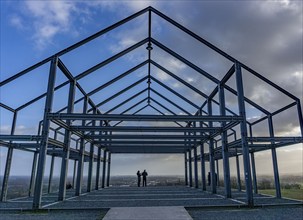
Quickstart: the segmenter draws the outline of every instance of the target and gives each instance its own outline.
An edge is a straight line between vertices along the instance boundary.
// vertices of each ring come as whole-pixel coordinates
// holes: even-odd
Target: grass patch
[[[294,199],[298,200],[302,200],[303,202],[303,189],[281,189],[281,191],[282,197]],[[266,190],[259,190],[258,189],[259,193],[271,195],[275,196],[275,189],[268,189]]]

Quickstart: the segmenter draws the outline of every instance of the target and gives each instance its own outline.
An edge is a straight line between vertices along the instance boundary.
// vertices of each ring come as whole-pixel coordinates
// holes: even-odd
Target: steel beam
[[[197,154],[197,147],[195,147],[193,148],[194,154],[194,176],[195,184],[195,188],[198,188],[198,169]]]
[[[107,126],[102,127],[96,126],[70,126],[71,129],[77,131],[103,131],[124,132],[139,132],[137,131],[144,132],[212,132],[216,131],[221,130],[221,127],[205,127],[201,128],[181,127],[167,127],[161,126],[163,127],[151,126],[115,126],[117,127]]]
[[[124,134],[113,134],[111,137],[112,141],[117,140],[141,140],[156,140],[154,139],[161,140],[175,140],[175,141],[179,140],[183,140],[187,139],[187,137],[183,135],[171,134],[172,135],[162,134],[148,134],[144,135],[138,134],[128,134],[130,135]],[[89,135],[85,135],[85,138],[90,139],[97,139],[101,138],[104,139],[104,136],[100,135],[91,135],[87,134]],[[204,135],[200,136],[198,135],[194,136],[193,134],[191,137],[191,139],[206,139],[210,136]]]
[[[190,113],[186,110],[174,102],[173,102],[169,99],[161,94],[155,90],[151,88],[150,91],[154,92],[154,93],[166,101],[174,106],[188,115],[191,115],[191,113]]]
[[[219,188],[220,184],[220,182],[219,184],[220,180],[219,165],[219,159],[215,159],[216,169],[216,183]],[[226,190],[225,189],[225,185],[224,188],[225,192]],[[226,197],[226,192],[225,195]]]
[[[113,111],[127,103],[135,98],[140,95],[147,91],[148,90],[147,88],[139,92],[127,99],[117,105],[104,113],[104,114],[108,114]]]
[[[35,180],[37,165],[37,160],[38,152],[35,152],[33,156],[33,160],[32,167],[31,176],[29,190],[28,196],[31,197],[33,196],[34,189],[35,185],[33,184],[35,184]]]
[[[195,188],[198,188],[199,187],[198,180],[199,176],[198,178],[198,163],[197,148],[198,146],[196,140],[194,140],[194,144],[190,144],[190,143],[192,140],[193,139],[189,139],[189,145],[192,145],[193,146],[194,160],[194,176],[195,184]],[[196,122],[193,122],[193,127],[197,127],[197,126]],[[194,132],[193,135],[196,135],[196,132]],[[189,137],[191,137],[191,134],[189,134]]]
[[[62,154],[61,169],[59,187],[58,200],[61,201],[65,200],[66,192],[66,184],[68,171],[69,161],[70,152],[71,138],[71,131],[67,129],[66,131],[65,129],[64,141],[64,145],[62,150]],[[68,104],[67,113],[72,113],[74,109],[75,94],[76,88],[76,81],[70,81],[69,93],[68,100]],[[67,126],[70,126],[72,123],[72,121],[68,119],[66,121]]]
[[[43,120],[42,137],[41,146],[40,148],[38,164],[36,181],[35,186],[33,204],[33,209],[39,209],[41,206],[42,191],[43,185],[43,179],[45,168],[46,155],[48,143],[49,130],[50,126],[50,121],[47,117],[47,114],[51,112],[52,110],[54,91],[56,75],[57,64],[58,62],[58,57],[54,56],[51,61],[49,77],[48,83],[47,94],[45,103],[45,107]]]
[[[103,165],[102,180],[102,188],[105,188],[105,184],[106,170],[107,155],[107,151],[105,150],[104,149],[103,160]]]
[[[85,44],[94,39],[103,35],[110,31],[139,16],[145,13],[150,9],[146,8],[142,10],[118,22],[94,34],[70,46],[47,58],[40,62],[24,70],[5,80],[1,82],[0,83],[0,87],[10,82],[39,67],[47,63],[48,62],[53,60],[53,57],[57,57],[65,54]]]
[[[209,97],[198,89],[193,86],[189,83],[177,76],[162,66],[156,62],[152,60],[151,59],[151,63],[156,67],[164,72],[170,76],[175,79],[182,84],[187,87],[194,91],[194,92],[198,94],[206,99]]]
[[[240,64],[237,62],[235,63],[236,75],[236,82],[238,94],[238,99],[239,115],[243,117],[243,120],[240,124],[241,135],[242,147],[243,158],[244,168],[245,181],[246,189],[246,200],[247,204],[249,207],[253,207],[254,205],[252,188],[251,173],[249,151],[247,140],[247,133],[246,116],[245,105],[244,94],[242,76],[241,68]]]
[[[233,62],[237,61],[236,60],[236,59],[229,55],[212,44],[199,36],[193,32],[181,25],[177,22],[154,8],[151,8],[152,12],[153,12],[161,17],[165,20],[167,21],[181,30],[197,40],[205,45],[218,53],[227,59]]]
[[[103,61],[85,71],[81,73],[75,77],[76,80],[80,80],[82,78],[95,71],[108,64],[125,55],[137,48],[143,45],[148,42],[148,38],[146,38],[133,45],[126,49]]]
[[[275,182],[276,196],[277,198],[281,198],[281,191],[279,175],[278,164],[276,152],[276,148],[272,147],[274,148],[271,148],[272,155],[272,159],[274,175]],[[272,119],[272,118],[271,114],[268,118],[269,131],[270,137],[274,138],[274,131]],[[274,144],[273,140],[271,143],[272,144]]]
[[[151,75],[151,79],[167,90],[174,94],[176,96],[180,98],[184,101],[186,102],[197,109],[199,109],[199,106],[198,106],[183,96],[163,83],[152,76]]]
[[[223,131],[221,134],[222,152],[223,161],[224,181],[224,186],[225,194],[226,198],[231,198],[231,194],[230,175],[229,156],[228,148],[227,131]],[[220,106],[219,104],[220,110],[220,115],[224,116],[226,115],[225,99],[224,87],[220,84],[218,86],[219,96],[219,100]],[[221,126],[225,128],[226,124],[225,122],[221,122]]]
[[[110,175],[111,161],[111,153],[109,150],[108,154],[108,158],[107,171],[107,177],[106,186],[109,187],[110,183]]]
[[[301,136],[303,139],[303,115],[301,106],[300,101],[301,100],[297,100],[297,107],[298,115],[299,123],[301,132]]]
[[[192,187],[193,186],[192,177],[192,159],[191,150],[188,150],[188,154],[189,166],[189,187]]]
[[[185,185],[188,186],[188,169],[187,162],[188,164],[187,157],[187,153],[185,150],[184,155],[184,163],[185,177]]]
[[[191,115],[148,115],[144,114],[140,115],[126,114],[120,115],[122,114],[87,114],[75,113],[71,114],[65,113],[49,113],[48,118],[52,120],[102,120],[119,121],[123,120],[124,121],[182,121],[189,122],[200,121],[207,122],[211,121],[216,122],[239,122],[243,120],[243,117],[239,116],[214,115],[201,116]],[[2,137],[1,134],[0,138]]]
[[[1,107],[13,113],[15,112],[15,109],[12,108],[2,103],[0,103],[0,107]]]
[[[201,174],[202,190],[205,191],[206,191],[206,179],[205,166],[204,149],[205,146],[203,142],[202,142],[200,146],[200,154],[201,170]],[[198,113],[200,117],[203,113],[202,109],[199,109]],[[199,123],[200,128],[201,127],[203,127],[203,123],[201,120]],[[203,133],[200,133],[201,138],[204,138],[203,135],[204,137]]]
[[[251,159],[252,172],[253,182],[253,189],[255,194],[259,194],[258,193],[257,178],[256,171],[255,161],[254,152],[252,152],[250,153]],[[249,132],[251,138],[253,135],[252,129],[252,125],[249,125]],[[251,144],[254,142],[250,141],[250,145]]]
[[[126,87],[120,91],[116,93],[110,97],[100,103],[95,106],[98,107],[99,107],[105,104],[113,99],[117,97],[134,87],[139,84],[143,82],[147,79],[147,76],[146,76],[141,79],[135,82],[127,87]],[[97,120],[105,120],[101,118],[100,118]]]
[[[253,185],[254,193],[257,194],[258,194],[258,190],[257,179],[256,170],[255,161],[254,152],[252,152],[250,153],[251,159],[252,173],[253,181]]]
[[[49,176],[48,187],[48,191],[46,192],[51,193],[52,191],[52,185],[53,173],[54,165],[55,157],[53,154],[51,157],[50,171]]]
[[[214,195],[215,194],[217,193],[216,182],[215,170],[214,145],[214,139],[212,138],[210,139],[209,140],[209,159],[210,173],[211,187],[211,191]],[[207,101],[207,103],[208,115],[211,116],[212,114],[212,102],[209,98]],[[209,127],[212,128],[213,126],[213,122],[211,121],[209,121]]]
[[[175,140],[162,141],[154,139],[154,140],[131,141],[127,140],[120,141],[110,140],[99,141],[95,141],[94,144],[100,144],[104,146],[110,145],[110,144],[115,146],[126,145],[145,145],[145,144],[166,145],[184,146],[186,143],[189,144],[193,145],[197,143],[193,141],[173,141]]]
[[[99,188],[100,177],[100,173],[101,157],[101,149],[99,146],[97,155],[97,162],[96,177],[95,190],[98,190]]]
[[[91,141],[90,146],[89,161],[88,170],[87,187],[87,192],[91,192],[92,190],[92,186],[93,170],[94,154],[94,143],[92,142]],[[92,120],[92,126],[96,126],[95,120]],[[92,113],[96,113],[97,110],[96,109],[92,110],[95,111]],[[91,133],[94,134],[94,133],[95,132]]]
[[[238,191],[240,192],[242,189],[241,182],[240,167],[239,161],[239,157],[240,156],[236,155],[236,163],[237,177],[237,183]]]
[[[77,175],[77,179],[75,195],[78,196],[80,196],[82,187],[83,175],[84,161],[85,143],[84,139],[85,138],[81,137],[80,142],[79,157],[78,162]],[[85,97],[83,105],[83,113],[86,113],[87,111],[88,103],[88,99],[89,98]],[[85,120],[83,120],[82,123],[83,127],[85,124]]]
[[[10,174],[12,160],[13,152],[14,147],[9,147],[7,152],[7,156],[6,161],[4,175],[2,184],[2,188],[0,200],[2,203],[2,201],[6,201],[7,198],[8,182]],[[14,135],[16,126],[17,116],[17,112],[15,112],[13,116],[13,118],[11,130],[11,135]],[[11,141],[10,142],[11,144]]]

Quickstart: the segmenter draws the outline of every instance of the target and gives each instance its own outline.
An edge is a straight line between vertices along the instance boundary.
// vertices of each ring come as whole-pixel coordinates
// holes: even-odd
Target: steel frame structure
[[[34,153],[32,168],[29,196],[33,196],[33,209],[41,209],[43,178],[45,171],[46,155],[52,156],[49,177],[48,192],[51,192],[52,177],[55,157],[62,158],[58,198],[59,202],[65,199],[65,187],[67,176],[69,159],[74,161],[74,172],[73,183],[76,187],[75,195],[80,197],[83,178],[84,162],[89,163],[87,192],[109,186],[110,174],[111,154],[120,153],[175,153],[184,155],[185,175],[185,183],[191,187],[199,188],[198,179],[198,161],[201,166],[202,189],[206,191],[206,176],[205,163],[209,161],[211,180],[211,192],[216,194],[216,172],[218,173],[218,160],[223,160],[225,196],[231,198],[229,158],[236,157],[238,185],[238,190],[241,190],[239,155],[243,157],[243,164],[245,177],[246,201],[248,206],[254,207],[253,190],[257,194],[256,173],[254,153],[271,149],[277,198],[281,196],[276,148],[303,142],[303,123],[300,99],[290,93],[204,39],[152,7],[148,7],[49,57],[34,65],[1,82],[0,87],[8,84],[45,64],[50,63],[48,84],[46,92],[16,108],[11,107],[1,102],[0,107],[13,113],[11,134],[0,134],[0,146],[8,148],[5,170],[2,186],[0,201],[6,201],[8,182],[12,161],[13,150],[22,150]],[[144,14],[148,14],[148,37],[77,75],[73,76],[60,57],[138,17]],[[158,16],[199,42],[233,63],[223,78],[219,80],[152,37],[151,29],[152,23],[152,16]],[[79,80],[145,44],[148,54],[148,59],[113,79],[89,92],[84,90],[80,84]],[[288,105],[273,112],[268,111],[244,95],[242,75],[243,69],[268,85],[289,97],[292,101]],[[210,95],[205,94],[158,63],[151,58],[153,46],[159,48],[208,79],[216,85]],[[39,126],[38,134],[26,135],[15,135],[17,115],[23,109],[45,98],[45,110]],[[295,137],[275,137],[272,117],[293,107],[297,107],[298,120],[301,131],[301,136]],[[148,71],[146,76],[119,91],[100,103],[93,103],[91,96],[120,80],[143,66],[148,66]],[[190,89],[205,99],[204,103],[195,103],[151,75],[151,66],[159,69],[175,79],[183,86]],[[113,106],[106,113],[101,111],[103,105],[143,82],[147,82],[147,88]],[[67,106],[57,112],[53,112],[54,92],[67,85],[69,86]],[[184,107],[173,101],[166,94],[161,94],[151,87],[152,82],[157,84],[170,93],[196,109],[196,113],[192,114]],[[245,103],[251,105],[266,116],[253,122],[249,122],[246,115]],[[268,120],[269,137],[255,137],[252,131],[253,126]],[[172,122],[176,126],[124,126],[120,124],[127,121],[138,122]],[[235,113],[226,107],[225,90],[237,97],[239,114]],[[136,97],[147,92],[147,97],[119,114],[110,113],[129,102]],[[152,94],[156,95],[182,111],[185,115],[179,115],[157,100]],[[58,69],[69,79],[55,87],[56,74]],[[160,113],[156,115],[139,114],[142,110],[149,107]],[[74,105],[83,101],[83,113],[74,113]],[[225,83],[234,75],[236,80],[236,89],[232,88]],[[125,114],[145,102],[148,103],[132,114]],[[75,100],[75,89],[79,89],[84,97]],[[96,179],[93,181],[93,162],[97,162]],[[219,106],[219,115],[213,114],[213,105]],[[103,164],[101,185],[100,183],[101,163]],[[90,144],[90,151],[85,150],[85,144]],[[63,136],[63,140],[58,138],[58,134]],[[217,94],[220,100],[214,99]],[[72,145],[71,141],[75,142],[76,146]],[[230,141],[231,136],[234,140]]]

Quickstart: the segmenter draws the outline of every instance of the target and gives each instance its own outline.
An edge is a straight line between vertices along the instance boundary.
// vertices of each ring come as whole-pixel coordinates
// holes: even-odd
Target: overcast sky
[[[74,43],[150,5],[157,9],[223,50],[301,99],[303,94],[302,39],[303,16],[302,1],[279,1],[84,1],[1,1],[1,28],[0,81],[5,79]],[[95,44],[83,48],[84,55],[79,56],[72,54],[61,58],[75,75],[108,57],[147,37],[147,16],[136,20],[127,26],[105,36],[98,41],[98,49]],[[152,36],[216,77],[221,78],[232,64],[160,19],[154,15]],[[183,157],[172,155],[113,155],[112,174],[134,174],[138,170],[146,169],[152,174],[184,174]],[[46,89],[46,75],[37,72],[37,81],[33,72],[31,78],[22,78],[17,82],[2,89],[0,101],[15,108],[30,100],[27,96],[34,98]],[[245,95],[269,111],[274,111],[290,103],[290,99],[266,85],[256,78],[244,73]],[[213,85],[210,81],[193,72],[189,67],[154,47],[152,58],[196,87],[209,94]],[[302,144],[278,149],[279,168],[281,173],[295,172],[302,173]],[[299,136],[300,132],[295,109],[291,110],[274,119],[277,135]],[[159,70],[154,69],[152,73],[156,78],[202,105],[202,98],[185,88]],[[31,157],[26,153],[15,152],[12,173],[18,175],[30,172],[30,166],[22,166],[22,164],[31,164]],[[22,134],[37,129],[37,123],[33,123],[32,114],[26,108],[17,127],[17,133]],[[256,154],[257,170],[258,174],[267,174],[272,172],[271,156],[269,152]],[[122,61],[113,67],[119,71],[121,66],[130,67],[147,58],[144,48],[129,55]],[[80,81],[86,90],[90,91],[102,81],[93,75]],[[11,116],[1,108],[1,133],[9,132]],[[262,125],[254,130],[255,134],[261,136],[268,135],[267,127]],[[6,149],[0,148],[1,161],[0,166],[1,174],[3,174]],[[257,118],[263,115],[248,106],[248,117]],[[108,91],[91,98],[97,102],[113,91]],[[41,115],[42,101],[34,111],[34,115]],[[235,106],[235,98],[231,97],[228,104],[231,109]],[[140,79],[145,72],[138,71],[135,76]],[[195,112],[191,106],[185,106],[189,112]],[[234,174],[234,160],[231,159],[232,174]],[[111,108],[104,106],[104,111]],[[24,93],[20,96],[22,88]]]

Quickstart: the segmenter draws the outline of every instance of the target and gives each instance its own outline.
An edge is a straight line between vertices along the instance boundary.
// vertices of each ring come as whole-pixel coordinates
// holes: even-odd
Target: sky
[[[148,6],[152,6],[231,55],[302,100],[303,84],[302,48],[303,16],[302,1],[290,1],[286,0],[276,1],[61,1],[1,1],[0,66],[0,82],[22,70],[144,8]],[[147,37],[147,17],[143,16],[125,25],[62,57],[63,61],[74,76],[103,60]],[[232,64],[228,61],[162,20],[156,16],[152,16],[152,36],[216,77],[220,79]],[[112,174],[134,175],[137,170],[147,169],[152,175],[184,174],[184,159],[182,155],[112,155]],[[45,65],[40,68],[1,88],[1,101],[15,109],[46,90],[49,65]],[[87,92],[118,75],[146,59],[145,45],[124,57],[78,81]],[[245,95],[269,111],[274,111],[289,104],[291,100],[259,80],[244,72]],[[213,83],[196,73],[184,64],[165,53],[155,46],[152,52],[152,58],[180,77],[205,93],[210,94]],[[278,149],[279,168],[281,173],[302,173],[302,144]],[[29,108],[23,109],[18,116],[16,134],[36,134],[37,122],[41,119],[44,99]],[[299,136],[300,132],[295,111],[293,108],[274,119],[275,134],[279,136]],[[200,105],[204,102],[202,97],[183,87],[178,82],[156,68],[152,68],[152,75],[169,86]],[[122,80],[116,85],[92,96],[92,100],[98,103],[124,87],[145,76],[146,70],[141,68],[132,75]],[[13,159],[12,175],[30,174],[32,156],[28,153],[15,151]],[[258,174],[272,174],[271,152],[256,153],[257,170]],[[9,133],[12,117],[6,110],[0,109],[1,134]],[[66,105],[67,87],[56,92],[54,110],[58,110]],[[263,114],[248,105],[246,114],[252,120],[260,118]],[[0,147],[0,174],[3,175],[7,149]],[[254,129],[255,136],[267,136],[269,131],[262,124]],[[228,107],[236,111],[236,99],[227,93],[226,97],[230,98],[227,102]],[[194,113],[194,108],[171,96],[170,98],[186,108],[189,112]],[[111,104],[100,107],[104,112],[120,102],[114,99]],[[134,91],[127,93],[125,97],[133,95],[145,86],[140,84]],[[55,85],[66,80],[59,72]],[[231,174],[235,174],[234,159],[230,159],[231,163]],[[161,93],[164,89],[153,83],[153,88]],[[185,114],[171,105],[170,108],[180,114]],[[56,160],[56,171],[58,175],[60,161]],[[156,113],[151,109],[145,109],[146,113]],[[75,106],[75,111],[81,111],[81,106]],[[232,78],[228,84],[233,87]],[[134,102],[145,96],[139,96]],[[79,91],[75,97],[80,97]]]

